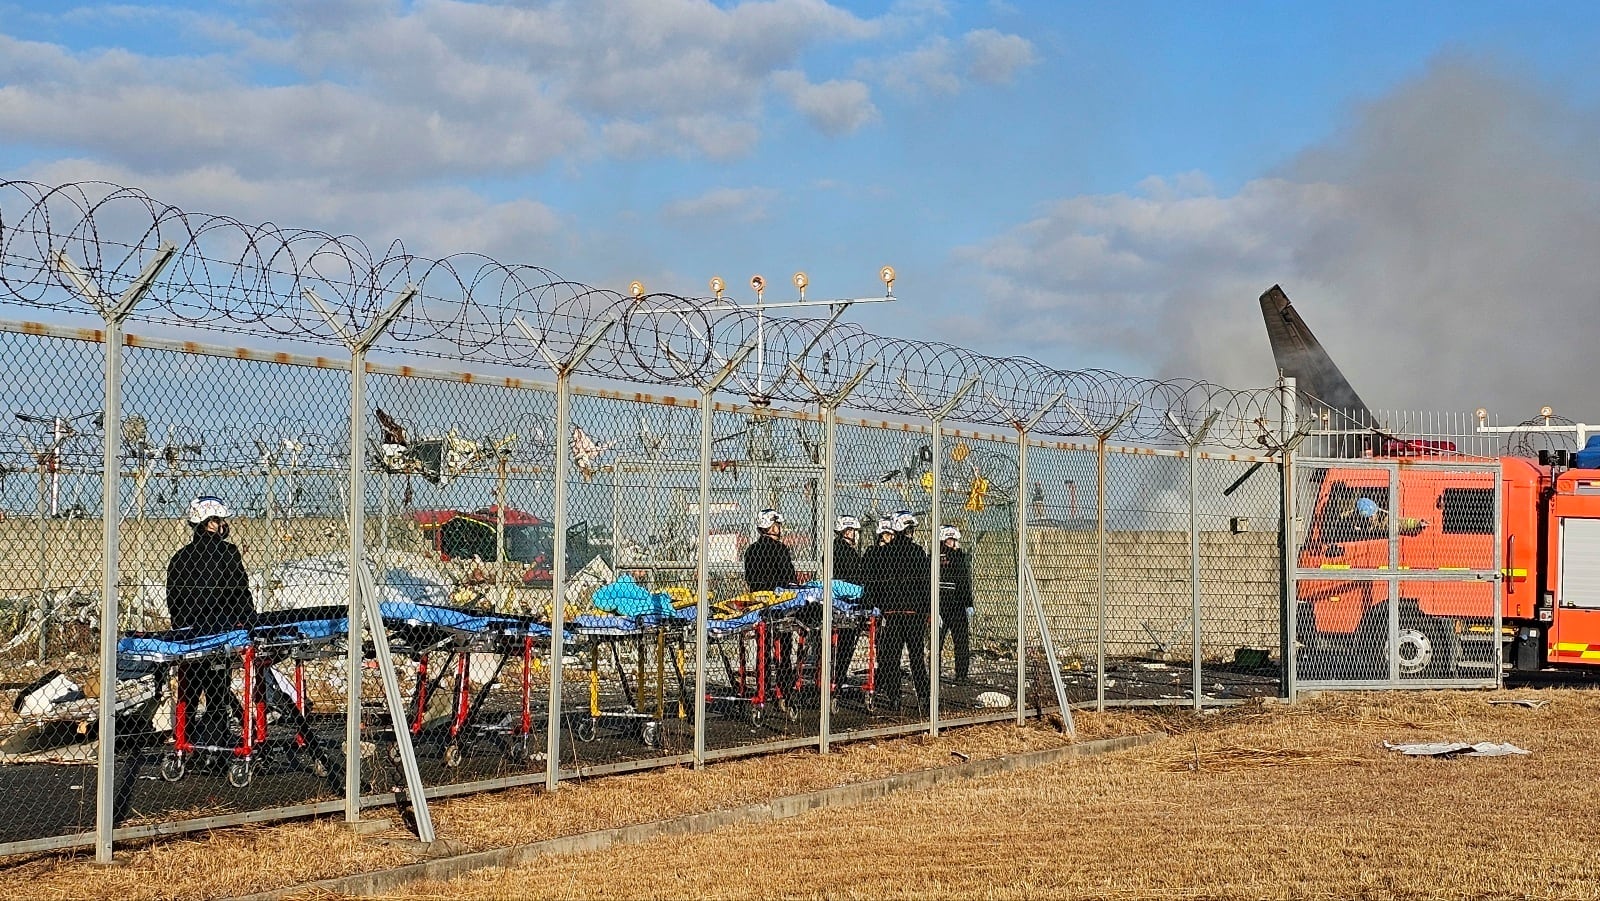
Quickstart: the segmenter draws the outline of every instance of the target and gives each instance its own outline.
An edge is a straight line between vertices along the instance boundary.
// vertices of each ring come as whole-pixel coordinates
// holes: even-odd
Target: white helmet
[[[895,513],[891,521],[893,531],[900,533],[913,529],[917,526],[918,522],[915,516],[909,511],[902,510]]]
[[[940,541],[951,540],[959,541],[961,538],[961,534],[958,528],[947,524],[940,529]]]
[[[888,517],[884,517],[879,520],[876,530],[876,535],[890,534],[894,531],[892,519]]]
[[[764,531],[784,521],[782,514],[778,511],[774,509],[768,508],[759,512],[756,519],[756,523],[759,530]]]
[[[856,517],[846,515],[842,515],[837,518],[835,532],[841,532],[852,529],[860,531],[861,526],[860,520]]]
[[[213,496],[201,496],[196,498],[190,503],[187,513],[187,521],[192,525],[200,525],[212,518],[226,519],[232,516],[232,512],[220,498]]]

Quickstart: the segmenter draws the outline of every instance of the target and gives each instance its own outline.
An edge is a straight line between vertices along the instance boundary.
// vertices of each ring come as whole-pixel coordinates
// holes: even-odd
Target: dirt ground
[[[896,796],[871,806],[817,812],[774,824],[547,859],[519,869],[477,872],[454,882],[407,886],[406,898],[1086,897],[1090,898],[1600,898],[1591,861],[1600,826],[1583,808],[1593,789],[1592,747],[1600,736],[1600,693],[1574,690],[1327,695],[1294,705],[1255,704],[1197,717],[1189,712],[1078,712],[1081,740],[1161,730],[1168,738],[1136,750]],[[548,794],[526,788],[441,802],[433,809],[440,836],[469,851],[712,809],[952,762],[953,751],[981,758],[1061,745],[1065,739],[1044,726],[993,725],[928,737],[856,743],[825,757],[805,752],[592,780]],[[359,837],[332,820],[220,831],[206,836],[161,841],[120,851],[116,868],[98,868],[79,855],[47,855],[0,867],[0,894],[21,897],[199,898],[224,896],[412,862],[418,854],[399,830]],[[1532,752],[1529,756],[1439,759],[1409,758],[1380,746],[1383,741],[1509,741]],[[1524,698],[1547,702],[1537,709],[1489,702]]]

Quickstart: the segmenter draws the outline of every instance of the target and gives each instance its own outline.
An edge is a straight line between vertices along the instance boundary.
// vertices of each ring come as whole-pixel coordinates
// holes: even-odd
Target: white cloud
[[[769,218],[769,206],[779,198],[779,192],[775,189],[760,187],[744,188],[718,188],[693,198],[688,198],[670,203],[663,208],[663,216],[668,219],[685,220],[721,219],[742,222],[755,222]]]
[[[164,175],[152,175],[90,160],[65,159],[19,173],[19,177],[53,185],[90,180],[136,186],[158,200],[193,213],[235,215],[238,210],[252,211],[245,224],[272,221],[291,227],[306,227],[315,222],[328,232],[401,239],[410,252],[438,257],[468,248],[511,263],[549,260],[565,228],[561,217],[545,205],[529,200],[493,201],[471,191],[454,186],[335,190],[316,178],[250,179],[224,167],[205,167]]]
[[[949,97],[959,94],[972,82],[991,84],[1008,84],[1019,70],[1037,63],[1038,56],[1033,44],[1025,38],[989,29],[967,32],[956,42],[942,36],[935,36],[916,49],[900,54],[882,62],[863,64],[862,68],[895,93],[910,97]]]
[[[777,73],[774,77],[774,85],[790,99],[792,104],[823,134],[832,136],[848,133],[879,120],[879,112],[871,101],[868,86],[861,82],[852,80],[834,80],[819,84],[809,83],[801,72],[790,71]]]
[[[1020,36],[1001,33],[991,28],[967,33],[962,40],[967,72],[974,79],[985,84],[1005,84],[1010,82],[1018,71],[1036,63],[1038,58],[1032,43]]]

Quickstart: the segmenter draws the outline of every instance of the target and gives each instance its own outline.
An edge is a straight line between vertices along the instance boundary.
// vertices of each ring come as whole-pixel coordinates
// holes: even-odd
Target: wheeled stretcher
[[[509,759],[523,761],[536,759],[542,752],[533,740],[532,674],[549,643],[550,627],[521,616],[483,613],[429,604],[385,603],[379,606],[384,625],[391,635],[390,652],[407,654],[417,668],[409,726],[415,742],[435,744],[446,767],[458,767],[478,740],[492,736]],[[511,660],[520,661],[518,704],[513,710],[486,710],[492,689]],[[428,721],[429,702],[442,690],[451,692],[447,715]],[[474,689],[473,655],[487,655],[494,658],[493,668]]]
[[[808,694],[819,698],[824,681],[833,677],[820,672],[822,590],[816,586],[802,587],[793,598],[733,617],[713,617],[707,624],[708,636],[727,681],[722,693],[708,692],[708,703],[740,712],[753,726],[766,721],[771,708],[781,712],[787,721],[797,719],[796,701]],[[869,704],[874,682],[873,666],[877,618],[871,613],[835,598],[831,640],[836,654],[841,652],[840,636],[865,630],[868,642],[868,664],[863,683],[833,684],[832,702],[835,710],[843,697],[859,698]],[[845,643],[844,648],[853,649],[854,641]]]
[[[331,655],[330,646],[348,632],[342,608],[329,607],[262,614],[254,627],[206,635],[192,629],[129,634],[118,641],[119,661],[154,663],[161,671],[156,684],[167,687],[166,670],[171,669],[174,706],[172,749],[163,754],[158,772],[167,781],[182,780],[196,759],[226,766],[227,781],[237,789],[250,785],[256,764],[269,752],[281,752],[289,762],[322,778],[330,774],[331,762],[307,721],[309,709],[305,691],[305,663]],[[190,680],[206,680],[212,690],[230,692],[235,660],[242,670],[242,685],[238,698],[207,698],[205,703],[229,709],[205,711],[211,723],[237,721],[237,740],[229,742],[225,730],[216,729],[206,735],[196,734],[196,711],[190,709]],[[281,723],[282,737],[269,736],[269,724],[274,719]],[[286,662],[292,665],[292,679],[283,675],[276,666]]]
[[[660,747],[663,726],[669,717],[687,718],[693,709],[683,663],[686,642],[685,623],[689,621],[681,616],[649,613],[634,616],[612,615],[581,615],[571,625],[579,643],[588,651],[588,708],[567,713],[567,719],[575,737],[584,742],[596,740],[601,728],[611,728],[636,737],[647,747]],[[601,659],[608,658],[622,691],[618,703],[606,704],[601,685]],[[675,683],[675,697],[670,705],[666,686],[669,669]],[[632,652],[634,677],[630,678],[624,652]]]

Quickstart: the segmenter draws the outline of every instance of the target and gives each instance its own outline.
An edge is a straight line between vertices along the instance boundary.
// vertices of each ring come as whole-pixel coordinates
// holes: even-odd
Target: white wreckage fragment
[[[1464,756],[1482,757],[1528,755],[1532,752],[1509,743],[1480,742],[1392,743],[1385,741],[1381,744],[1387,749],[1400,752],[1409,756],[1451,757]]]

